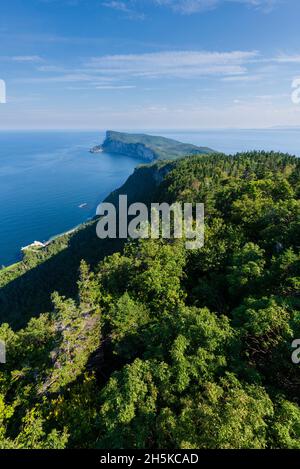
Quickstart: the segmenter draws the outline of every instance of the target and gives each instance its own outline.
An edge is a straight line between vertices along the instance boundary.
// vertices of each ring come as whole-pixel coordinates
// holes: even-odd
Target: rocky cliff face
[[[133,173],[120,188],[111,193],[104,201],[112,203],[116,206],[118,206],[118,199],[119,195],[127,195],[129,204],[137,202],[149,203],[155,195],[158,187],[162,182],[166,175],[171,171],[174,166],[174,163],[168,163],[161,166],[156,163],[152,165],[138,166]]]
[[[155,160],[157,156],[154,151],[147,147],[142,143],[127,143],[111,138],[109,134],[108,134],[103,144],[102,145],[102,149],[110,153],[124,154],[124,155],[133,157],[147,162],[151,162]]]

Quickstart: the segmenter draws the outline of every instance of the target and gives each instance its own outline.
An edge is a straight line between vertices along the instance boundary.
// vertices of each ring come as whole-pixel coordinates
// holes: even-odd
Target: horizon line
[[[279,126],[257,127],[213,127],[191,128],[138,128],[140,129],[132,128],[118,128],[112,129],[111,127],[107,128],[57,128],[53,127],[49,128],[9,128],[1,129],[0,127],[0,132],[17,132],[15,131],[24,132],[69,132],[105,132],[108,130],[113,130],[121,132],[133,132],[137,133],[144,132],[191,132],[214,131],[228,131],[267,130],[286,130],[293,129],[297,130],[300,129],[300,125],[277,125]]]

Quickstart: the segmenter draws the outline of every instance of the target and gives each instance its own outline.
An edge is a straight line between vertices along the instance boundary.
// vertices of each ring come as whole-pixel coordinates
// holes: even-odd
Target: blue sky
[[[2,0],[0,16],[0,79],[5,80],[7,87],[7,104],[0,104],[0,129],[107,129],[164,129],[237,128],[300,125],[300,105],[293,104],[291,99],[292,81],[300,75],[300,0],[27,0]]]

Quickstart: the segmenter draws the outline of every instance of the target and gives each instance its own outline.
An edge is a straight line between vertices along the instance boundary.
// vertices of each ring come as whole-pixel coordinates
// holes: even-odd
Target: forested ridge
[[[20,329],[3,322],[0,328],[0,338],[6,342],[8,362],[0,367],[0,448],[300,448],[300,367],[291,361],[292,341],[300,337],[300,165],[298,158],[278,153],[253,152],[229,156],[218,154],[193,156],[172,162],[158,186],[151,186],[153,201],[205,203],[205,246],[198,250],[186,250],[184,240],[146,240],[128,241],[124,247],[110,246],[111,253],[98,263],[92,261],[92,243],[88,250],[73,246],[73,253],[83,258],[69,298],[62,294],[71,256],[64,253],[63,265],[56,261],[60,274],[57,279],[57,292],[52,293],[52,307],[40,315],[26,314],[26,301],[32,309],[32,301],[24,297],[17,298],[28,322]],[[0,281],[4,289],[17,280],[17,272],[1,271]],[[8,318],[9,290],[3,296],[4,317]],[[68,253],[69,239],[61,252]],[[39,271],[34,280],[39,283]]]

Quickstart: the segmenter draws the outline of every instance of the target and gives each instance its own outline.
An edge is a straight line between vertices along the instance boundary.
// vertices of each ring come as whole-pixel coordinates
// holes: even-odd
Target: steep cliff
[[[167,174],[171,171],[175,163],[171,162],[156,162],[156,163],[138,166],[122,186],[111,193],[109,195],[104,201],[112,203],[117,207],[118,205],[118,199],[119,195],[127,195],[129,205],[137,201],[141,202],[148,203],[155,199],[156,190],[162,182]]]

